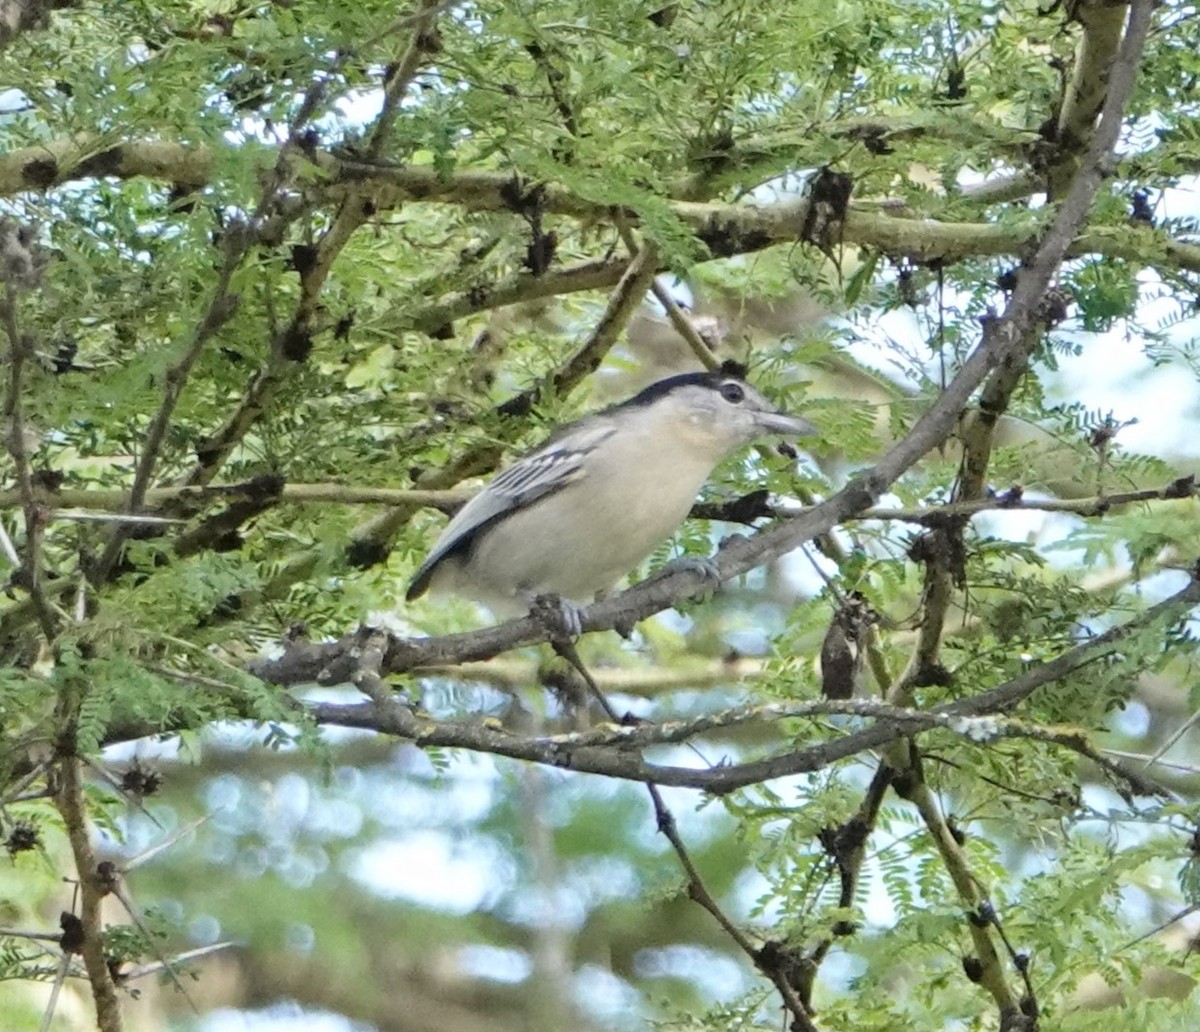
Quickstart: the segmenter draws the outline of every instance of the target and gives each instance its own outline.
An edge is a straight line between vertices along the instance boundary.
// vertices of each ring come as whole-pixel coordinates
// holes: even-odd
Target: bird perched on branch
[[[538,598],[561,600],[565,628],[579,628],[574,603],[587,604],[631,571],[680,526],[705,480],[724,457],[757,437],[774,434],[805,435],[815,431],[806,420],[780,411],[745,380],[743,368],[727,362],[719,371],[676,375],[653,383],[628,400],[559,429],[542,445],[499,473],[454,516],[415,575],[406,595],[412,601],[430,589],[481,601],[500,619],[527,613]]]

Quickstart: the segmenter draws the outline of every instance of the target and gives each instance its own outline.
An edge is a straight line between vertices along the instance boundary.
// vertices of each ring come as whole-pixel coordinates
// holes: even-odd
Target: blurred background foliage
[[[463,601],[399,601],[444,518],[434,507],[353,502],[339,490],[467,487],[562,422],[699,362],[656,298],[646,297],[596,371],[512,419],[501,404],[560,372],[600,320],[628,257],[621,229],[659,250],[659,281],[716,356],[746,361],[758,386],[820,427],[807,456],[765,446],[725,463],[704,494],[714,502],[765,487],[784,511],[829,495],[909,429],[979,341],[980,324],[1004,307],[1012,272],[1086,147],[1126,8],[1119,3],[567,0],[400,5],[380,0],[82,0],[22,24],[0,50],[0,207],[31,234],[41,267],[34,286],[9,290],[3,485],[6,594],[0,601],[0,836],[0,928],[55,934],[74,897],[52,748],[69,730],[86,762],[89,814],[139,913],[130,964],[231,940],[235,945],[182,968],[190,1004],[153,973],[125,985],[127,1029],[507,1030],[779,1027],[778,997],[725,932],[693,900],[641,786],[298,722],[285,693],[242,672],[291,632],[322,640],[372,620],[405,634],[476,628],[487,616]],[[1114,166],[1060,282],[1068,309],[1038,343],[997,427],[982,492],[1074,504],[1056,511],[985,512],[964,526],[935,675],[913,686],[918,706],[976,694],[1142,611],[1186,583],[1199,528],[1193,491],[1088,515],[1087,499],[1166,485],[1195,471],[1199,20],[1191,3],[1160,4]],[[1150,769],[1169,794],[1137,796],[1068,750],[1022,738],[983,744],[943,733],[922,736],[924,776],[1016,953],[1053,1028],[1187,1029],[1197,1026],[1195,922],[1172,919],[1199,903],[1193,624],[1181,618],[1037,693],[1019,709],[1026,720],[1078,728]],[[822,832],[846,826],[883,761],[870,754],[712,799],[681,789],[665,793],[705,886],[753,940],[809,951],[849,920],[815,977],[819,1029],[996,1028],[993,1003],[963,972],[971,951],[963,903],[927,818],[895,794],[882,805],[850,906]],[[912,657],[934,570],[919,524],[868,519],[639,628],[632,640],[590,635],[580,649],[619,710],[657,721],[752,702],[818,699],[821,645],[840,601],[858,591],[880,618],[857,692],[876,698]],[[435,718],[485,719],[526,733],[572,727],[570,676],[533,649],[396,683],[405,698]],[[649,757],[696,767],[745,760],[857,729],[853,718],[752,722]],[[0,1025],[38,1029],[59,960],[39,939],[0,937]],[[951,502],[980,416],[968,411],[954,436],[892,486],[888,506]],[[814,243],[785,214],[822,166],[850,176],[854,204],[840,232]],[[183,525],[124,530],[95,516],[121,510],[140,464],[160,489],[143,507]],[[711,548],[731,527],[694,519],[641,570]],[[70,978],[57,1002],[52,1029],[95,1027],[85,981]],[[48,512],[41,540],[26,532],[15,431]],[[62,621],[51,644],[33,619],[28,549]],[[232,494],[187,498],[184,487],[249,484]],[[357,692],[323,687],[290,695],[356,701]],[[107,900],[109,924],[133,926],[126,907]],[[21,382],[10,376],[17,347],[30,351]]]

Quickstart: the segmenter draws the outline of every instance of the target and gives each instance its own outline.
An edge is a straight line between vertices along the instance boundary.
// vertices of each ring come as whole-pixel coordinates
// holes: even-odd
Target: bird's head
[[[653,415],[658,426],[665,429],[677,443],[689,443],[718,452],[716,459],[757,437],[773,435],[800,436],[813,434],[817,431],[807,420],[780,410],[744,379],[744,368],[727,362],[717,371],[684,374],[657,381],[617,408],[640,409],[648,416]]]

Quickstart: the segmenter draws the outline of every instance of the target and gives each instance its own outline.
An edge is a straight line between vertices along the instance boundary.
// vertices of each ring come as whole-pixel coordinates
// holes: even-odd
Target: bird
[[[779,410],[745,379],[745,367],[728,362],[718,370],[678,374],[653,382],[633,397],[559,429],[542,444],[502,470],[454,515],[410,582],[405,598],[411,602],[426,593],[451,594],[483,603],[499,620],[525,615],[548,598],[561,605],[566,628],[578,628],[578,609],[609,590],[677,530],[718,462],[755,438],[771,435],[805,436],[817,432],[806,419]]]

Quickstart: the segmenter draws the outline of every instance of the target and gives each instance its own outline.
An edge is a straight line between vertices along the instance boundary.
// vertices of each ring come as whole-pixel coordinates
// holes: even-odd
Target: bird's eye
[[[727,382],[721,386],[720,391],[723,398],[730,403],[737,404],[744,400],[745,394],[744,390],[739,384],[732,382]]]

